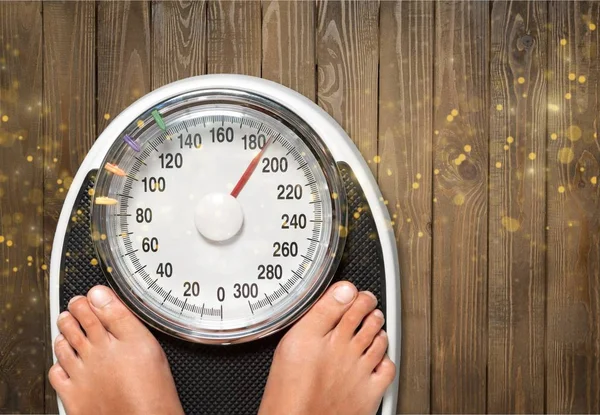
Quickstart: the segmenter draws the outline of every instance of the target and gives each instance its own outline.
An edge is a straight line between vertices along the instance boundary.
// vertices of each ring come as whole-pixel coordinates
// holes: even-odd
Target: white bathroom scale
[[[385,315],[389,358],[399,365],[401,321],[399,270],[396,245],[387,208],[369,167],[346,133],[329,115],[307,98],[281,85],[255,77],[235,75],[210,75],[184,79],[153,91],[131,105],[112,121],[95,143],[76,174],[62,209],[52,251],[50,281],[51,324],[53,339],[58,335],[55,321],[74,295],[84,295],[96,284],[109,285],[138,317],[149,326],[166,352],[184,410],[189,414],[254,414],[258,410],[275,347],[287,328],[305,313],[333,281],[347,280],[375,294]],[[396,414],[398,375],[383,397],[380,414]]]

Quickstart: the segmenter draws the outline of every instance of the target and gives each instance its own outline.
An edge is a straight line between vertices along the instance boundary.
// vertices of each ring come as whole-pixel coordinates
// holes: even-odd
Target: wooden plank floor
[[[184,77],[209,73],[243,73],[272,79],[297,90],[324,108],[350,133],[380,183],[396,234],[402,272],[402,358],[398,413],[600,412],[600,144],[598,137],[600,90],[600,3],[593,1],[454,1],[448,0],[362,1],[313,0],[153,1],[108,2],[0,1],[0,413],[56,412],[55,397],[45,377],[51,361],[47,293],[49,255],[58,214],[77,168],[99,133],[130,103],[155,88]]]

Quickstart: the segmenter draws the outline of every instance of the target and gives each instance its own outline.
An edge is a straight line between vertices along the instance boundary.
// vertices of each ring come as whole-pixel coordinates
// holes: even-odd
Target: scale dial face
[[[185,93],[146,110],[115,139],[98,172],[92,207],[92,231],[96,249],[110,283],[133,311],[149,324],[172,335],[196,342],[226,344],[253,340],[280,330],[300,317],[324,291],[333,276],[343,248],[346,212],[344,192],[335,163],[319,139],[309,126],[283,106],[259,96],[235,89]]]

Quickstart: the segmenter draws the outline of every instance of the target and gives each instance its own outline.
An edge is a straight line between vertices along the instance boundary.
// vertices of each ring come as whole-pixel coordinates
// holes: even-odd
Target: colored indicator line
[[[151,113],[156,123],[162,130],[166,130],[166,126],[164,121],[159,112],[156,109],[151,112]]]
[[[95,204],[100,205],[116,205],[118,202],[118,200],[109,197],[101,196],[95,198]]]
[[[139,152],[141,151],[141,147],[140,146],[135,140],[128,135],[124,135],[123,137],[123,141],[131,147],[134,151]]]
[[[115,164],[107,163],[106,163],[104,167],[105,169],[106,170],[116,175],[121,176],[125,176],[126,174],[126,172],[116,165]]]

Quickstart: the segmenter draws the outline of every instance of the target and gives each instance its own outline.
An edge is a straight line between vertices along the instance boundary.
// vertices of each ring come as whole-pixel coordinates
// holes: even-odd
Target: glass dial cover
[[[233,89],[193,91],[174,97],[142,113],[116,137],[97,174],[92,210],[92,234],[97,252],[110,284],[133,311],[150,325],[178,337],[197,342],[216,344],[238,343],[260,338],[284,328],[301,316],[324,291],[336,270],[344,243],[346,220],[345,193],[334,161],[322,142],[306,122],[280,104],[255,94]]]

